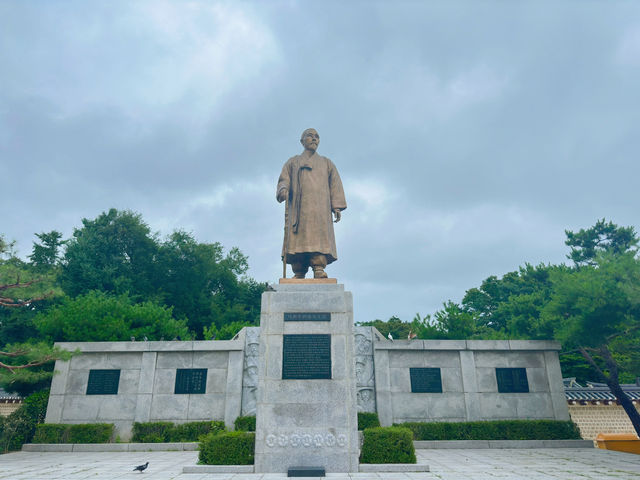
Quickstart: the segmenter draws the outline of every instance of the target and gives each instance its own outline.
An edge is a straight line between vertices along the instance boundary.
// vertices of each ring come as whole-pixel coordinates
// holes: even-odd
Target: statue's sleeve
[[[331,206],[332,211],[335,210],[345,210],[347,206],[344,192],[340,176],[334,164],[329,159],[329,183]]]
[[[282,189],[286,189],[290,193],[291,177],[291,159],[285,163],[282,169],[278,182],[276,192],[276,198],[279,202],[283,201],[278,198],[279,197],[279,193]]]

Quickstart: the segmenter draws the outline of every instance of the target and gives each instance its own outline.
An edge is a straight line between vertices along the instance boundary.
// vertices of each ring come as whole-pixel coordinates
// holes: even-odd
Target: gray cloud
[[[585,228],[604,216],[621,225],[640,225],[636,196],[640,113],[640,6],[627,2],[576,4],[572,2],[323,2],[322,9],[310,2],[71,2],[29,3],[10,1],[0,4],[0,61],[3,83],[0,93],[0,232],[18,241],[22,254],[28,254],[35,232],[59,229],[69,236],[82,217],[93,218],[111,206],[139,211],[152,228],[166,234],[179,227],[193,232],[200,241],[221,241],[226,247],[237,246],[250,256],[251,275],[264,282],[278,280],[283,208],[275,202],[275,181],[285,159],[301,150],[297,139],[303,129],[313,125],[321,134],[320,152],[335,161],[344,180],[349,207],[337,229],[339,259],[328,271],[353,291],[357,320],[431,313],[449,298],[456,300],[487,276],[513,270],[524,263],[565,261],[564,229]]]

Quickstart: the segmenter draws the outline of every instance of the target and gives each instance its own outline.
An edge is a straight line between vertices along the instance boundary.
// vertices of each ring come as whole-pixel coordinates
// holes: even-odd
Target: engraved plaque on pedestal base
[[[284,335],[283,342],[283,356],[282,379],[293,380],[331,379],[331,336],[328,334],[297,334],[295,335]]]

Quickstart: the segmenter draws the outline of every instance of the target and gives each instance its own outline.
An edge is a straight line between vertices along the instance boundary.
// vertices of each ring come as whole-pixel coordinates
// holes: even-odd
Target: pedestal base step
[[[302,466],[300,467],[292,467],[288,469],[287,477],[325,477],[325,468],[321,467],[306,467]]]

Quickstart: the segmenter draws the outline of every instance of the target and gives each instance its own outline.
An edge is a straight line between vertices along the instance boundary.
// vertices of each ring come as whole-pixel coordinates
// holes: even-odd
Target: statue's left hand
[[[333,211],[333,213],[335,217],[334,223],[335,223],[339,222],[341,218],[341,214],[340,210],[337,210],[337,209]]]

